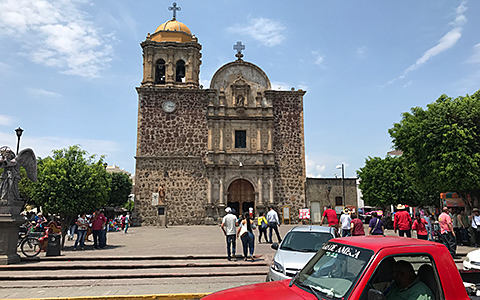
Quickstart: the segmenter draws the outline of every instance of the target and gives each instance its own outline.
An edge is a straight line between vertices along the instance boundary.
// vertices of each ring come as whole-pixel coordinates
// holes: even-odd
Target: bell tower
[[[169,10],[173,11],[173,18],[157,27],[153,34],[148,34],[145,41],[141,43],[143,50],[143,74],[142,87],[151,86],[161,88],[199,88],[199,74],[201,62],[201,46],[195,36],[186,25],[176,20],[176,12],[180,10],[175,1]]]

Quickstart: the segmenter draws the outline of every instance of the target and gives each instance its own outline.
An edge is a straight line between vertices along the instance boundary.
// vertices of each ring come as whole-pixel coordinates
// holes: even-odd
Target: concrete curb
[[[115,299],[122,300],[132,299],[143,300],[197,300],[203,298],[211,293],[181,293],[179,294],[167,294],[145,295],[123,295],[101,296],[96,296],[74,297],[62,297],[40,298],[27,298],[9,299],[12,300],[111,300]]]

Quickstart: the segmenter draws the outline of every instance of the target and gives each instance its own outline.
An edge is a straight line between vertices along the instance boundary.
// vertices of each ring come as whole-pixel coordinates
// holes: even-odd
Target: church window
[[[184,82],[185,78],[185,62],[182,60],[178,60],[176,66],[176,82]]]
[[[155,83],[158,84],[164,84],[165,82],[165,62],[163,59],[159,59],[156,63],[155,74]]]
[[[335,205],[338,206],[342,206],[343,202],[343,200],[341,196],[337,196],[336,198],[335,196]]]
[[[235,148],[246,148],[246,131],[244,130],[236,130],[235,133]]]

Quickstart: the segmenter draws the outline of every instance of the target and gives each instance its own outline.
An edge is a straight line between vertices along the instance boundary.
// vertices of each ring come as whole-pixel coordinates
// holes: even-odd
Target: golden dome
[[[190,35],[191,35],[191,31],[190,30],[186,25],[181,22],[178,21],[174,19],[166,22],[157,27],[158,28],[154,31],[156,32],[161,31],[177,31],[184,32]]]

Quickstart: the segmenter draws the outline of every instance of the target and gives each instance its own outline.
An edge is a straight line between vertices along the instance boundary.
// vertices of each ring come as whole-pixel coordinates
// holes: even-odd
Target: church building
[[[162,24],[141,43],[143,50],[143,80],[138,88],[138,119],[135,180],[135,198],[134,219],[137,224],[148,225],[162,225],[219,224],[227,206],[235,209],[238,214],[253,208],[255,216],[273,206],[282,218],[283,207],[288,207],[291,222],[298,222],[298,210],[305,207],[305,164],[303,106],[304,90],[290,91],[273,90],[267,74],[258,66],[243,59],[244,46],[239,42],[233,47],[237,51],[236,58],[219,68],[211,79],[209,88],[202,87],[199,83],[202,47],[197,38],[186,25],[176,20],[176,4],[169,8],[174,12],[173,19]]]

